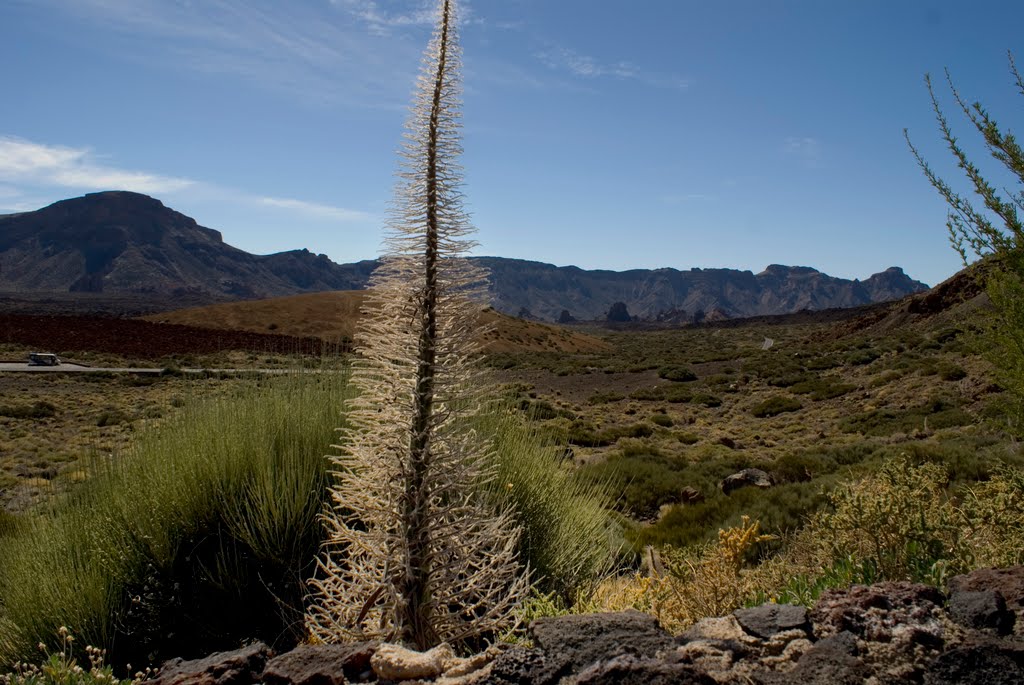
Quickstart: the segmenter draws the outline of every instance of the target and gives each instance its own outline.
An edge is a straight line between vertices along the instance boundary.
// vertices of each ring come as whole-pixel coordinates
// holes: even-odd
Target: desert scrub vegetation
[[[898,432],[907,433],[940,429],[971,424],[976,421],[961,408],[956,400],[948,397],[936,397],[920,405],[901,410],[889,408],[874,409],[847,417],[839,423],[840,430],[851,433],[859,433],[866,436],[885,436]]]
[[[626,563],[629,555],[623,522],[609,512],[617,493],[614,483],[596,477],[585,482],[576,478],[572,465],[563,459],[564,443],[553,440],[535,424],[526,422],[499,403],[473,419],[480,435],[489,436],[494,448],[493,478],[487,483],[492,496],[511,511],[521,530],[520,555],[532,571],[535,592],[556,597],[568,604],[588,593],[593,583]]]
[[[272,641],[294,639],[301,630],[302,582],[322,538],[317,521],[328,476],[322,450],[337,426],[337,407],[350,391],[343,372],[260,380],[233,396],[192,403],[176,418],[139,435],[136,442],[117,458],[96,458],[89,479],[43,506],[15,518],[8,534],[0,537],[0,664],[35,660],[39,641],[52,651],[63,648],[53,639],[61,625],[71,628],[85,643],[109,649],[118,662],[146,663],[164,656],[195,653],[211,646],[229,646],[248,636]]]
[[[751,408],[751,414],[758,418],[772,417],[784,413],[798,411],[804,407],[799,400],[793,397],[785,396],[772,396],[760,402]]]
[[[1019,466],[997,465],[990,480],[952,488],[945,468],[936,462],[919,462],[905,456],[886,460],[879,468],[832,489],[818,512],[803,518],[800,527],[778,534],[765,534],[760,519],[741,513],[721,524],[717,536],[675,544],[658,543],[643,552],[649,571],[605,579],[595,590],[587,606],[616,610],[634,608],[654,614],[670,631],[679,632],[703,617],[722,615],[734,609],[770,601],[812,604],[825,589],[886,580],[908,580],[942,587],[951,576],[974,568],[1019,564],[1024,558],[1019,542],[1024,532],[1024,477]]]
[[[324,373],[253,379],[221,396],[196,399],[163,424],[139,431],[131,448],[90,464],[88,480],[21,516],[0,512],[0,667],[45,658],[35,646],[43,641],[51,653],[64,647],[56,636],[61,625],[71,628],[78,639],[73,655],[86,664],[85,644],[108,650],[113,665],[153,663],[169,656],[199,656],[253,637],[284,647],[302,638],[303,582],[311,575],[324,533],[319,519],[330,475],[324,447],[336,432],[338,409],[353,392],[343,368]],[[499,499],[503,508],[512,508],[522,532],[518,553],[534,570],[539,590],[570,598],[581,594],[595,578],[624,562],[622,525],[606,507],[613,495],[606,484],[577,484],[560,453],[565,448],[503,404],[473,419],[473,429],[491,443],[495,478],[483,484],[485,496]]]
[[[948,207],[947,226],[950,241],[966,267],[973,259],[985,260],[984,283],[995,310],[981,335],[987,341],[986,352],[995,367],[1000,382],[1008,391],[1005,404],[1009,428],[1019,434],[1024,430],[1024,225],[1018,213],[1024,206],[1024,152],[1014,135],[979,102],[969,103],[961,95],[947,69],[946,80],[955,105],[984,143],[986,150],[997,163],[996,183],[967,155],[937,97],[930,75],[925,75],[925,84],[942,139],[959,169],[963,171],[975,201],[957,191],[954,186],[938,175],[913,144],[906,129],[904,134],[911,152],[928,181],[937,191]],[[1009,71],[1017,92],[1024,97],[1024,80],[1017,68],[1012,52],[1008,52]],[[1004,174],[1016,188],[1015,192],[1003,185]]]

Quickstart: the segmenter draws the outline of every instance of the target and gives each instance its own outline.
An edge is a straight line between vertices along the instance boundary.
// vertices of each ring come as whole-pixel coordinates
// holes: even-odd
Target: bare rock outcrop
[[[362,682],[456,685],[748,684],[769,685],[915,682],[936,685],[963,683],[1024,683],[1024,640],[1014,634],[1024,602],[1024,566],[1010,569],[982,570],[952,579],[947,594],[933,587],[903,581],[826,591],[813,608],[772,604],[736,610],[731,615],[702,619],[679,637],[668,634],[654,617],[636,611],[543,618],[531,622],[526,637],[531,645],[498,645],[472,657],[458,658],[446,646],[424,653],[372,642],[349,645],[304,645],[275,658],[262,643],[195,661],[174,660],[165,664],[156,682],[166,685],[335,685]]]

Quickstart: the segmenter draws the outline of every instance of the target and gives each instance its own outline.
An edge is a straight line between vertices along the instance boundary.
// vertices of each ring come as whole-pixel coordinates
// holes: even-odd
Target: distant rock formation
[[[65,200],[33,212],[0,216],[0,293],[72,293],[110,296],[125,295],[185,299],[190,305],[230,300],[267,298],[308,292],[365,289],[376,260],[339,264],[304,249],[257,256],[224,243],[220,232],[199,225],[193,219],[164,206],[159,200],[133,192],[111,191]],[[928,288],[894,266],[863,281],[834,278],[809,267],[771,265],[759,274],[731,269],[586,270],[517,259],[483,257],[473,258],[490,272],[489,299],[497,311],[551,322],[604,321],[615,303],[624,304],[632,320],[678,324],[856,306],[899,298]]]
[[[632,321],[625,302],[616,302],[611,305],[607,313],[606,318],[607,322],[617,322],[622,323]]]

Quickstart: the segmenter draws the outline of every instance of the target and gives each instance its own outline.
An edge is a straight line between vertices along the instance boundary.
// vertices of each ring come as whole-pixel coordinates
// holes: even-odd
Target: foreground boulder
[[[774,480],[770,474],[760,469],[752,468],[747,468],[726,477],[719,485],[723,493],[727,495],[734,491],[744,487],[756,487],[764,489],[774,486]]]

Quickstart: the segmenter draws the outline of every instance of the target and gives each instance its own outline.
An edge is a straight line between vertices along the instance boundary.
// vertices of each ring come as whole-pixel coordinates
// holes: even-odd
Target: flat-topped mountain
[[[682,271],[670,268],[622,271],[584,270],[573,266],[561,267],[529,261],[487,257],[478,260],[490,270],[492,303],[497,310],[549,320],[605,320],[612,304],[623,302],[631,318],[681,323],[708,318],[729,318],[790,313],[806,309],[816,310],[857,306],[896,299],[927,289],[927,285],[910,278],[898,267],[892,267],[863,281],[835,278],[809,267],[770,265],[760,274],[732,269],[693,269]]]
[[[143,194],[114,190],[61,201],[36,211],[0,216],[0,293],[28,295],[78,294],[188,299],[190,304],[277,297],[302,293],[365,288],[376,260],[339,264],[304,249],[257,256],[224,243],[221,234]],[[620,272],[563,267],[531,261],[480,256],[477,260],[491,272],[490,303],[502,313],[548,321],[605,320],[613,305],[624,304],[615,311],[635,319],[681,323],[708,318],[727,318],[855,306],[899,298],[928,288],[895,266],[863,281],[835,278],[808,267],[769,266],[759,274],[731,269],[640,269]]]

